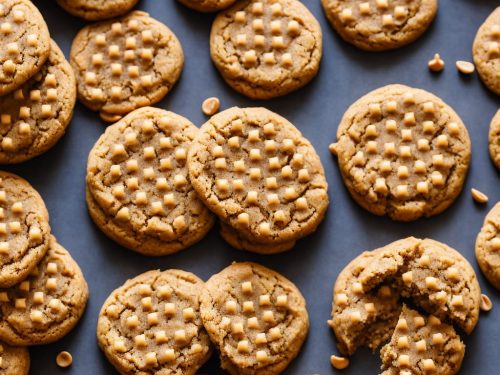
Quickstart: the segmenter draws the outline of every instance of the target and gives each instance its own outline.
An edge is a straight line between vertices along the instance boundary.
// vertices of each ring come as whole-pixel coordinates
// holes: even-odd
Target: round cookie
[[[188,154],[188,166],[191,181],[200,198],[226,224],[237,231],[241,240],[229,242],[247,250],[268,253],[281,251],[292,246],[295,241],[313,232],[322,220],[328,205],[327,184],[321,162],[313,147],[293,125],[282,117],[264,108],[239,108],[235,107],[217,114],[202,126]],[[223,228],[224,238],[234,237],[226,234]]]
[[[214,221],[212,214],[200,201],[190,183],[186,164],[187,152],[198,130],[192,123],[179,115],[156,108],[146,107],[134,111],[115,124],[109,126],[93,147],[89,155],[87,170],[87,201],[90,214],[94,221],[108,236],[122,245],[143,254],[157,256],[169,254],[183,249],[202,239],[212,226]]]
[[[42,67],[49,55],[50,49],[50,38],[47,26],[41,14],[32,2],[28,0],[4,0],[0,5],[0,96],[7,94],[17,88],[38,72]]]
[[[493,118],[490,125],[489,136],[489,149],[491,158],[496,167],[500,170],[500,109]]]
[[[0,343],[0,373],[4,375],[28,375],[30,367],[30,357],[28,349],[25,347],[14,347],[4,343]]]
[[[457,325],[467,333],[471,333],[478,321],[481,293],[474,270],[465,258],[455,250],[441,243],[428,239],[422,240],[410,237],[375,250],[363,253],[348,264],[339,275],[335,284],[332,311],[332,319],[329,323],[336,335],[340,352],[350,356],[361,346],[367,346],[374,350],[390,338],[396,325],[401,309],[400,297],[410,299],[419,307],[443,320]]]
[[[88,298],[88,289],[87,284],[79,267],[67,251],[52,237],[49,250],[44,258],[24,281],[8,289],[0,290],[0,339],[12,345],[32,345],[47,344],[59,340],[73,329],[83,314]]]
[[[370,92],[352,104],[345,114],[338,128],[336,149],[340,169],[345,184],[354,200],[364,208],[377,215],[387,215],[395,220],[410,221],[439,214],[452,204],[461,191],[469,166],[471,147],[467,129],[453,109],[431,93],[401,85],[389,85]]]
[[[26,278],[44,256],[49,247],[50,235],[50,228],[48,220],[48,213],[41,197],[26,180],[11,173],[0,171],[0,287],[7,288]]]
[[[69,13],[73,15],[89,21],[95,21],[107,19],[119,16],[124,14],[131,10],[138,2],[140,0],[64,0],[57,0],[58,4]]]
[[[97,336],[99,344],[108,359],[121,374],[173,374],[194,375],[212,353],[209,337],[203,326],[200,316],[200,295],[204,282],[191,273],[179,270],[169,270],[162,272],[157,270],[147,272],[127,281],[124,285],[112,292],[102,307],[97,324]]]
[[[322,54],[322,35],[319,23],[304,5],[296,0],[269,0],[255,1],[245,0],[222,12],[215,19],[211,28],[210,45],[212,60],[226,82],[235,90],[253,99],[268,99],[284,95],[305,85],[317,74]]]
[[[322,0],[322,4],[328,20],[343,39],[361,49],[369,51],[381,51],[399,48],[416,40],[425,32],[435,17],[437,10],[437,0],[418,0],[414,1],[398,0]]]
[[[194,10],[202,12],[215,12],[226,8],[232,5],[236,0],[177,0],[182,4]]]
[[[473,44],[473,59],[479,74],[484,84],[495,94],[500,95],[500,7],[497,7],[481,26],[478,31]]]
[[[39,72],[15,91],[2,97],[0,104],[0,123],[1,127],[0,142],[0,164],[7,164],[18,163],[28,160],[45,152],[53,146],[63,135],[72,117],[76,99],[76,84],[74,74],[69,64],[61,51],[54,41],[51,41],[51,51],[48,59]]]
[[[487,215],[482,228],[476,239],[475,252],[478,263],[484,275],[494,287],[500,290],[500,202],[497,202],[496,204]]]
[[[73,42],[71,50],[71,63],[77,78],[78,95],[83,104],[92,110],[99,111],[103,120],[113,122],[137,108],[153,104],[161,100],[171,89],[180,76],[184,60],[182,48],[177,38],[167,26],[152,18],[146,12],[134,11],[124,17],[114,20],[86,26],[78,33]]]
[[[308,332],[309,324],[305,300],[294,284],[278,273],[257,264],[256,263],[234,263],[209,279],[206,283],[201,299],[201,318],[213,342],[219,350],[222,368],[232,374],[272,375],[281,373],[298,354]]]

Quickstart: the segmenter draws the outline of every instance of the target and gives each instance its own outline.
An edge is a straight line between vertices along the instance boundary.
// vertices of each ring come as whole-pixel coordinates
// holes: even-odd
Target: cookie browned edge
[[[66,11],[72,15],[82,18],[88,21],[95,21],[104,20],[122,15],[131,10],[140,0],[102,0],[98,1],[94,0],[57,0],[57,3]],[[89,2],[100,3],[100,4],[89,5]]]

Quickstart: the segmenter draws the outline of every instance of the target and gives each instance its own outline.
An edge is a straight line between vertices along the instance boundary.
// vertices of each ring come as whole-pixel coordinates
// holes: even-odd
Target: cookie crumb
[[[335,368],[339,370],[342,370],[348,367],[349,365],[349,359],[345,358],[346,357],[341,357],[334,355],[333,354],[330,358],[331,365]]]
[[[218,111],[220,107],[220,102],[218,98],[216,97],[211,97],[206,99],[205,99],[202,104],[202,110],[205,115],[210,116],[211,116],[218,112]]]
[[[474,73],[475,69],[475,67],[473,63],[466,61],[465,61],[460,60],[456,62],[456,66],[458,71],[463,74],[470,74]]]
[[[488,196],[476,189],[472,188],[471,191],[472,198],[478,203],[479,203],[483,204],[488,202]]]
[[[487,295],[483,294],[481,296],[481,302],[480,306],[481,310],[486,312],[490,311],[493,307],[492,301],[491,300]]]
[[[73,361],[72,356],[68,351],[62,351],[57,355],[56,360],[57,365],[62,368],[65,368],[70,367]]]
[[[439,72],[443,70],[445,66],[445,64],[444,59],[443,61],[438,53],[437,52],[434,56],[434,58],[428,62],[428,66],[431,71],[435,72]]]
[[[337,143],[331,143],[329,146],[329,150],[332,154],[333,155],[337,155]]]

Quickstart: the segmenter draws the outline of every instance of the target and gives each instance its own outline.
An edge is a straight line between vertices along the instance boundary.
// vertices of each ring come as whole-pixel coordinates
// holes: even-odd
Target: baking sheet
[[[5,168],[27,178],[42,195],[49,209],[53,232],[82,267],[90,288],[90,298],[86,313],[77,328],[63,340],[51,345],[31,348],[32,374],[114,374],[113,369],[98,348],[95,336],[96,321],[101,305],[110,292],[130,278],[150,269],[180,268],[195,273],[205,280],[233,261],[255,261],[279,271],[296,283],[307,300],[311,324],[309,336],[299,356],[289,367],[285,374],[311,375],[336,373],[329,363],[329,356],[336,352],[334,335],[325,323],[330,315],[332,285],[341,268],[362,251],[375,248],[406,236],[429,237],[446,243],[463,253],[478,271],[474,256],[474,242],[486,213],[500,197],[500,174],[489,161],[487,133],[490,120],[500,105],[500,99],[487,91],[476,76],[464,77],[457,73],[453,63],[460,59],[471,60],[471,47],[477,29],[491,11],[500,4],[498,0],[441,0],[437,19],[424,36],[414,44],[395,51],[376,54],[363,52],[341,41],[326,21],[319,0],[303,0],[322,25],[324,52],[319,75],[311,84],[291,95],[265,102],[252,101],[234,92],[224,83],[211,63],[209,55],[209,33],[213,16],[194,12],[171,0],[142,0],[138,6],[169,26],[179,38],[184,49],[186,63],[181,79],[173,90],[158,106],[182,114],[199,126],[207,119],[200,111],[201,101],[210,96],[220,97],[223,109],[233,106],[264,106],[284,116],[297,126],[314,145],[322,160],[328,181],[331,204],[326,218],[316,233],[299,242],[293,251],[273,256],[261,256],[235,250],[225,243],[214,229],[200,244],[177,254],[161,258],[147,258],[122,248],[107,238],[93,224],[87,214],[84,196],[86,163],[88,152],[105,128],[97,115],[78,104],[66,136],[49,153],[21,165]],[[344,112],[351,103],[368,91],[389,83],[401,83],[431,91],[441,97],[457,111],[468,127],[473,147],[471,167],[464,191],[453,206],[435,218],[409,223],[398,223],[371,215],[352,201],[342,183],[335,160],[329,155],[328,144],[334,140],[337,126]],[[483,292],[491,297],[495,308],[488,314],[483,314],[474,334],[464,338],[467,348],[461,374],[498,374],[500,367],[498,343],[500,339],[500,296],[478,272]],[[68,57],[72,38],[86,22],[67,14],[52,0],[35,1],[47,21],[52,35]],[[352,358],[351,365],[343,374],[377,374],[380,357],[362,349]],[[435,76],[427,70],[427,61],[438,51],[447,63],[445,71]],[[68,350],[73,354],[74,364],[64,371],[56,366],[55,357],[60,350]],[[488,206],[479,206],[472,201],[469,191],[473,186],[491,197]],[[215,355],[199,373],[220,374],[218,360]]]

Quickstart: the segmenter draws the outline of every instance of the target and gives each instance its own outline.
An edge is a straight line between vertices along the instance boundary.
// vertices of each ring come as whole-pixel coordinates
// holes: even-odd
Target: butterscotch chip
[[[73,361],[72,356],[69,352],[65,351],[62,351],[57,355],[56,360],[57,365],[62,368],[65,368],[70,367]]]
[[[369,51],[380,51],[393,49],[409,44],[421,36],[427,29],[433,20],[437,11],[437,0],[425,0],[414,2],[410,2],[395,0],[379,0],[375,1],[361,0],[322,0],[323,9],[330,23],[344,40],[362,49]]]
[[[201,317],[212,341],[220,352],[221,367],[232,373],[250,374],[265,373],[273,374],[283,371],[298,354],[306,336],[309,326],[308,315],[303,297],[293,283],[274,271],[254,263],[234,263],[208,280],[201,296]],[[227,315],[224,303],[229,300],[236,302],[239,313]],[[242,285],[249,282],[253,285],[251,292],[242,290]],[[252,301],[253,311],[244,312],[244,304]],[[242,329],[235,332],[230,328],[236,324]],[[285,296],[288,303],[283,303]]]
[[[203,326],[200,315],[200,294],[204,285],[203,281],[191,273],[179,270],[169,270],[161,272],[157,270],[144,273],[128,281],[121,287],[112,292],[104,304],[99,315],[97,326],[97,336],[99,345],[109,360],[121,374],[136,374],[138,370],[143,373],[178,373],[194,375],[211,355],[211,344],[208,335]],[[147,311],[143,310],[142,300],[148,298],[149,307]],[[152,316],[158,317],[158,324],[151,324]],[[134,325],[122,324],[132,318]],[[147,286],[147,298],[144,293],[144,286]]]
[[[490,156],[493,162],[498,169],[500,169],[500,109],[493,118],[490,125],[489,136],[489,146]]]
[[[41,14],[32,2],[27,0],[5,0],[1,2],[2,8],[0,14],[0,49],[3,53],[0,57],[0,95],[5,95],[17,89],[37,73],[41,69],[48,57],[51,49],[50,42],[50,38],[47,26]]]
[[[218,112],[220,106],[220,102],[218,98],[214,97],[210,97],[210,98],[205,99],[202,104],[202,110],[205,115],[211,116]]]
[[[139,0],[115,0],[111,1],[91,0],[57,0],[58,4],[68,12],[73,15],[77,16],[89,21],[97,21],[116,17],[124,14],[131,10],[136,5]]]
[[[147,255],[163,255],[175,252],[187,247],[203,238],[213,224],[213,217],[198,198],[189,181],[186,161],[187,153],[198,130],[195,126],[186,119],[173,113],[150,107],[146,107],[134,111],[115,124],[109,126],[90,152],[87,168],[87,202],[90,214],[94,221],[108,236],[124,246]]]
[[[215,12],[227,8],[233,4],[236,0],[177,0],[182,4],[194,10],[201,12]],[[241,13],[237,18],[238,22],[244,22],[246,15]]]
[[[226,82],[235,90],[253,99],[268,99],[287,94],[307,84],[317,73],[322,53],[322,36],[319,23],[304,5],[296,0],[246,0],[237,3],[229,9],[220,13],[214,20],[211,31],[210,45],[212,60]]]
[[[340,169],[345,183],[352,197],[367,210],[377,215],[389,215],[393,220],[410,221],[438,214],[447,208],[456,198],[462,188],[468,169],[470,157],[470,141],[467,130],[456,113],[437,97],[425,91],[401,85],[389,85],[370,92],[355,102],[345,113],[337,132],[337,153]],[[385,189],[380,179],[384,178]],[[358,157],[362,152],[363,158]]]
[[[497,264],[500,260],[500,202],[498,202],[487,215],[484,221],[483,226],[477,237],[475,250],[476,258],[481,269],[481,270],[490,283],[498,289],[500,289],[500,269]]]
[[[457,70],[461,73],[466,74],[470,74],[474,73],[475,69],[475,67],[473,63],[466,61],[458,60],[456,63]]]
[[[92,110],[98,111],[104,120],[113,122],[137,108],[154,104],[163,98],[171,89],[180,76],[184,60],[182,48],[177,38],[167,26],[152,18],[146,12],[134,11],[124,17],[84,27],[74,39],[71,51],[71,63],[76,75],[79,100]],[[117,64],[121,64],[121,69],[117,69]]]
[[[347,368],[349,365],[349,359],[344,357],[340,357],[335,355],[333,355],[330,357],[330,361],[332,365],[335,369],[341,370]]]
[[[428,65],[429,69],[434,72],[438,72],[442,71],[445,67],[445,63],[438,53],[436,53],[433,58],[434,59],[429,60]]]
[[[233,246],[255,252],[268,253],[287,250],[299,239],[315,230],[323,218],[328,204],[327,185],[320,160],[312,146],[293,125],[283,118],[263,108],[234,108],[219,113],[202,126],[188,153],[188,165],[190,179],[200,198],[222,220],[221,234]],[[232,148],[229,141],[238,136],[240,147]],[[224,155],[226,168],[218,168],[220,155]],[[274,147],[266,147],[271,140]]]

